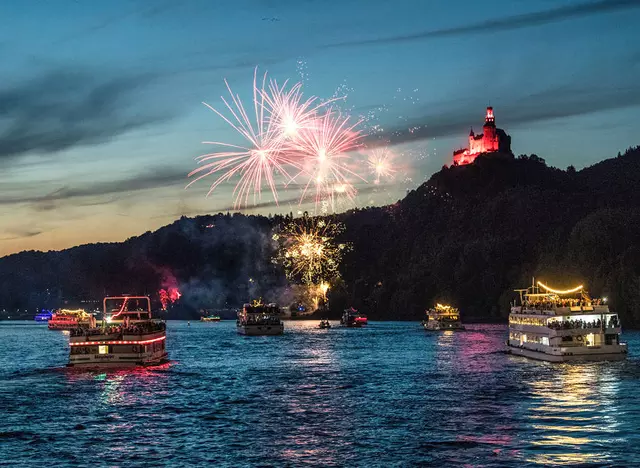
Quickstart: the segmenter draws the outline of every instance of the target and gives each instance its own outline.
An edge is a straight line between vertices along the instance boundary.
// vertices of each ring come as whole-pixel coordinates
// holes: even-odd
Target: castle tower
[[[498,141],[498,137],[496,131],[495,119],[492,107],[487,107],[486,112],[485,123],[483,127],[483,152],[490,152],[497,151],[499,146]]]

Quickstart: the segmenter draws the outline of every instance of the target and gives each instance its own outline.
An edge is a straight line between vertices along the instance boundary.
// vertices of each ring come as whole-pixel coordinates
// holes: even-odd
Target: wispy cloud
[[[106,204],[117,201],[117,196],[163,187],[183,185],[185,174],[181,169],[167,167],[158,169],[149,174],[142,174],[109,182],[101,182],[86,186],[72,187],[63,187],[43,196],[5,197],[0,199],[0,205],[10,205],[28,203],[33,203],[35,207],[41,211],[46,211],[57,208],[56,203],[63,201],[73,201],[75,206],[89,206],[99,204]],[[85,202],[79,202],[78,199],[96,197],[111,196],[110,200],[92,200]]]
[[[536,12],[517,15],[483,21],[460,26],[426,31],[410,34],[362,40],[348,41],[329,44],[323,47],[329,48],[396,43],[475,34],[490,34],[495,32],[513,30],[593,15],[626,10],[640,7],[640,0],[603,0],[601,1],[580,3]]]
[[[140,114],[139,110],[132,113],[126,104],[136,89],[144,86],[154,77],[147,75],[124,77],[107,77],[103,74],[91,74],[84,71],[58,70],[24,83],[0,90],[0,163],[33,152],[55,153],[72,147],[97,144],[132,130],[168,119],[169,115]]]
[[[27,238],[36,236],[41,234],[43,231],[35,229],[17,229],[15,230],[7,230],[9,236],[0,238],[0,241],[13,240]]]

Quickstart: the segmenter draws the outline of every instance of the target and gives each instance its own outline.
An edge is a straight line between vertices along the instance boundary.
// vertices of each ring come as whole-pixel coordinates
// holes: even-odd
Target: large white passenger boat
[[[165,349],[166,325],[162,320],[152,319],[150,299],[145,296],[124,296],[122,297],[106,297],[103,302],[104,309],[102,323],[98,326],[93,318],[90,328],[81,327],[70,330],[70,354],[68,366],[73,367],[123,367],[156,365],[168,361],[168,355]]]
[[[461,324],[460,313],[458,309],[448,305],[443,305],[438,303],[435,308],[430,309],[426,312],[427,318],[422,323],[425,330],[435,331],[444,330],[463,330],[466,328]]]
[[[244,304],[243,309],[238,312],[237,323],[237,332],[240,334],[255,336],[262,335],[279,335],[284,333],[284,326],[280,317],[280,308],[274,303],[266,305],[258,304],[259,305]]]
[[[555,290],[538,281],[528,288],[519,290],[520,304],[513,303],[509,317],[509,331],[508,348],[511,353],[536,359],[555,362],[574,361],[582,360],[586,361],[623,360],[627,355],[627,344],[620,342],[621,325],[617,314],[610,312],[605,300],[591,299],[582,286],[567,290]]]

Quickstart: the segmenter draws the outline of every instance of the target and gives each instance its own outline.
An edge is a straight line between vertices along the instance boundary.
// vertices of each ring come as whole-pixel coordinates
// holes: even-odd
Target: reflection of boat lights
[[[595,444],[617,442],[624,444],[626,440],[618,435],[617,410],[615,404],[618,388],[609,376],[603,374],[600,368],[583,366],[558,369],[558,374],[553,376],[551,381],[533,380],[529,383],[533,400],[537,405],[530,408],[533,414],[528,415],[534,429],[540,433],[538,440],[531,440],[536,452],[543,450],[547,453],[532,454],[526,461],[546,465],[603,463],[608,465],[607,454]]]
[[[583,285],[580,285],[574,288],[567,290],[556,290],[549,287],[542,283],[542,282],[538,281],[537,284],[546,290],[546,291],[557,294],[569,294],[574,293],[583,289]]]

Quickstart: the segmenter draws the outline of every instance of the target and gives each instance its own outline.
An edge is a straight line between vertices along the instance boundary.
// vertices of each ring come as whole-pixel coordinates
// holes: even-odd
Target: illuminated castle
[[[496,128],[494,115],[492,107],[487,107],[485,121],[483,128],[483,133],[476,135],[472,128],[469,135],[469,147],[455,151],[453,154],[453,165],[462,165],[472,163],[479,154],[500,152],[503,153],[511,153],[510,145],[511,139],[502,129]]]

